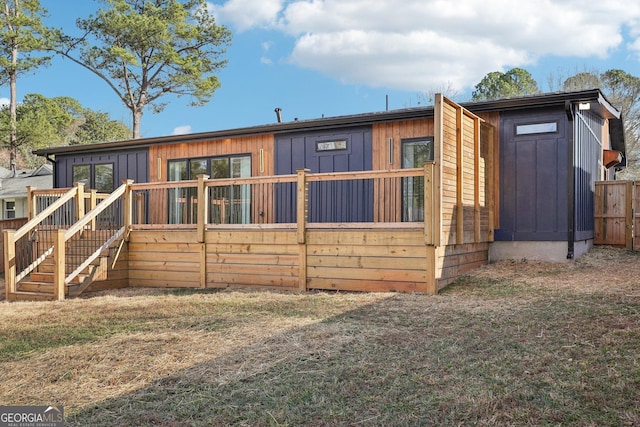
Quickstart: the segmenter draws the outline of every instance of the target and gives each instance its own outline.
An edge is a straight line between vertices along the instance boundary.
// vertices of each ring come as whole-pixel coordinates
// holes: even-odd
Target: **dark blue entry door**
[[[276,174],[294,174],[297,169],[306,168],[313,173],[327,173],[372,170],[372,145],[370,128],[366,127],[330,132],[288,135],[281,135],[276,138]],[[373,180],[353,180],[347,181],[313,182],[309,187],[309,222],[373,222]],[[282,184],[276,190],[277,211],[275,216],[278,222],[295,222],[296,195],[294,186]]]

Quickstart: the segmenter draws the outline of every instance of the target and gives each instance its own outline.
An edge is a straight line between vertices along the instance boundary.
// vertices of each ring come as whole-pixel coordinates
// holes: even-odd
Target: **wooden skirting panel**
[[[385,230],[375,229],[349,230],[308,229],[305,235],[305,243],[298,243],[296,231],[292,229],[264,230],[207,230],[204,243],[197,242],[197,233],[183,230],[131,231],[126,255],[129,285],[145,287],[179,287],[204,288],[245,287],[290,290],[324,289],[329,290],[378,292],[412,292],[431,293],[441,289],[462,274],[487,263],[488,243],[452,245],[436,249],[425,245],[423,231],[410,229]]]
[[[296,241],[296,230],[254,230],[206,231],[206,287],[235,287],[272,288],[294,290],[299,289],[299,246]]]
[[[370,291],[427,292],[427,252],[432,249],[424,245],[424,234],[422,230],[308,230],[307,235],[307,289],[325,289],[351,291]]]
[[[151,287],[181,287],[196,288],[201,286],[200,271],[201,256],[203,245],[197,241],[197,235],[196,231],[180,230],[164,231],[131,231],[128,247],[129,276],[130,286]]]
[[[445,246],[438,248],[437,252],[436,265],[437,289],[441,290],[460,276],[472,270],[488,263],[488,252],[489,242],[475,243]]]

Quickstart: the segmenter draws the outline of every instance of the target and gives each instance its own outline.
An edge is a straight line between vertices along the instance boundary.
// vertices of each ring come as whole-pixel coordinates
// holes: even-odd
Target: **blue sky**
[[[394,0],[217,0],[208,2],[219,23],[233,31],[233,41],[227,51],[228,66],[218,74],[222,85],[205,107],[189,107],[187,99],[171,98],[168,106],[160,115],[147,111],[142,119],[141,132],[145,137],[236,128],[276,122],[274,107],[280,107],[285,121],[378,111],[385,110],[387,95],[390,110],[428,104],[420,94],[445,91],[457,101],[467,101],[475,85],[489,72],[521,67],[531,72],[543,92],[558,88],[548,82],[551,75],[560,80],[581,71],[619,68],[640,77],[640,0],[609,0],[605,2],[586,2],[580,0]],[[18,80],[18,98],[28,93],[40,93],[48,97],[69,96],[78,99],[83,106],[108,113],[114,118],[130,124],[130,114],[107,85],[96,76],[68,60],[56,59],[51,66]],[[86,17],[97,9],[100,3],[94,0],[40,0],[50,15],[44,22],[73,34],[77,17]],[[8,88],[0,87],[0,98],[8,98]]]

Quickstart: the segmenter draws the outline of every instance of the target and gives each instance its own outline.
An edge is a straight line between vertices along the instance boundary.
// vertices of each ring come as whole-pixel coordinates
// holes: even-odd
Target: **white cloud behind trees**
[[[624,0],[610,0],[606,2],[585,2],[581,0],[462,0],[455,2],[443,0],[395,0],[375,2],[368,0],[229,0],[215,2],[211,6],[219,21],[238,32],[260,29],[278,32],[293,38],[293,46],[286,59],[299,67],[317,71],[344,83],[411,91],[422,91],[448,83],[458,90],[469,90],[489,72],[533,65],[543,58],[564,57],[605,59],[610,55],[624,53],[630,61],[640,61],[640,2]]]

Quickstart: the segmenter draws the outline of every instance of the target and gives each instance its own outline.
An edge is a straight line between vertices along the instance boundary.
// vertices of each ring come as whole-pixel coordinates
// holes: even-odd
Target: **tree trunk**
[[[137,139],[141,137],[140,134],[140,123],[142,118],[143,112],[142,108],[138,108],[134,107],[133,109],[132,107],[132,119],[133,121],[132,126],[133,130],[132,137],[133,139]]]
[[[17,70],[16,72],[18,57],[18,50],[17,41],[13,39],[12,46],[12,67],[10,71],[10,127],[9,140],[10,162],[9,166],[15,175],[17,151]]]

